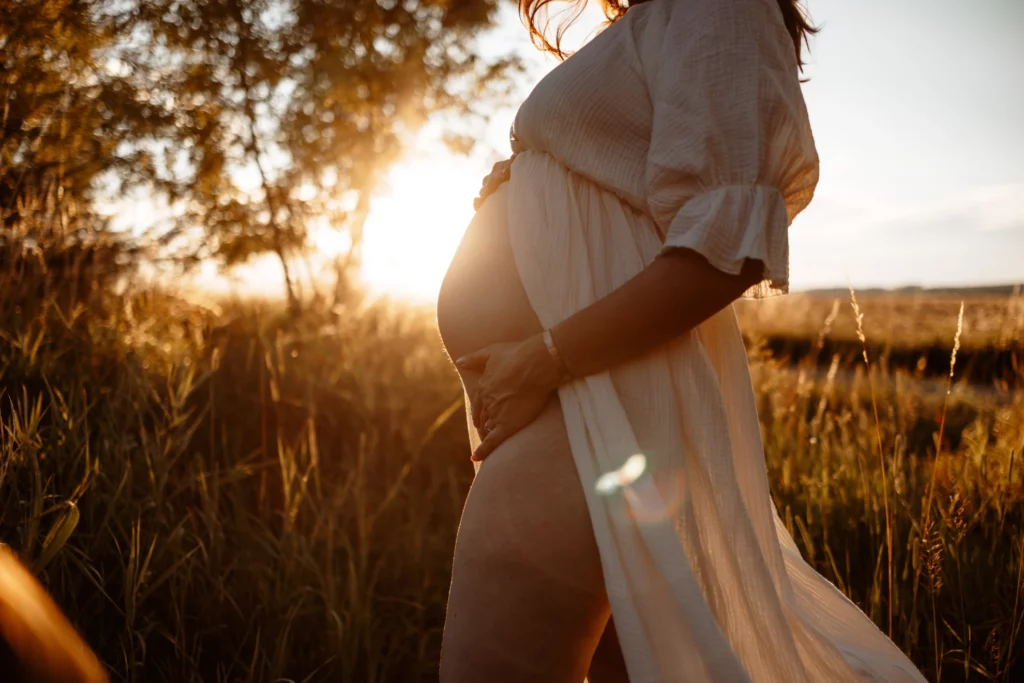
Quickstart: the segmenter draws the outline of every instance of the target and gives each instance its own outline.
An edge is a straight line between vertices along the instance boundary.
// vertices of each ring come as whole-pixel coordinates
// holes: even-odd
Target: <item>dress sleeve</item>
[[[721,271],[738,275],[746,258],[754,258],[764,263],[764,280],[744,294],[756,298],[789,291],[788,225],[810,203],[818,178],[818,159],[801,90],[793,42],[784,25],[776,0],[666,0],[668,16],[649,30],[656,36],[646,50],[645,73],[653,109],[652,130],[646,165],[647,205],[662,235],[665,249],[684,247],[697,251]]]

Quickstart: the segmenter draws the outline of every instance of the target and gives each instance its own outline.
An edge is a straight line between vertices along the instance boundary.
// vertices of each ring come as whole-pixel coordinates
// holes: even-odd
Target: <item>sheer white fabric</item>
[[[699,682],[804,683],[871,681],[893,683],[920,683],[925,680],[903,653],[847,598],[803,560],[770,499],[755,402],[742,338],[731,307],[653,354],[560,387],[559,393],[573,456],[588,502],[617,631],[632,683]],[[654,221],[627,208],[611,193],[570,170],[546,153],[525,151],[515,159],[509,187],[510,236],[518,270],[531,303],[544,327],[553,325],[625,283],[655,257],[663,246]],[[614,489],[598,485],[602,475],[619,469],[637,453],[645,455],[645,470],[636,480]],[[470,428],[474,448],[480,442]]]
[[[818,177],[818,160],[799,85],[793,42],[782,21],[776,0],[670,0],[658,9],[670,13],[666,20],[648,20],[642,38],[653,58],[642,59],[652,106],[652,131],[647,158],[647,201],[652,216],[666,234],[664,245],[694,248],[722,271],[738,274],[746,257],[763,261],[766,280],[747,295],[761,296],[788,291],[788,224],[810,202]]]
[[[746,293],[750,297],[763,297],[789,290],[787,225],[810,202],[818,177],[818,159],[800,87],[794,48],[775,0],[653,0],[635,7],[539,81],[515,117],[513,150],[525,148],[548,152],[569,168],[603,186],[639,212],[652,216],[665,248],[686,247],[700,251],[715,267],[737,274],[745,258],[757,258],[765,264],[765,280]]]
[[[810,201],[817,178],[818,162],[798,82],[793,47],[774,0],[652,0],[635,8],[543,78],[519,110],[515,124],[516,145],[508,191],[509,233],[517,268],[531,304],[545,328],[554,325],[626,283],[666,248],[692,247],[723,271],[738,272],[747,257],[765,263],[765,281],[748,293],[755,297],[781,292],[788,286],[788,224]],[[588,502],[618,636],[633,683],[721,683],[921,682],[925,679],[897,647],[848,599],[803,561],[770,498],[759,425],[743,342],[731,307],[654,353],[558,389],[572,452]],[[644,469],[608,487],[606,475],[621,469],[636,453],[644,455]],[[467,414],[474,448],[479,441]]]

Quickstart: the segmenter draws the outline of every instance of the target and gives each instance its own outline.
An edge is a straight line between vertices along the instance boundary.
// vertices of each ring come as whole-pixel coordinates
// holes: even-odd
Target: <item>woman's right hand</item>
[[[480,191],[474,201],[474,209],[478,210],[486,198],[491,194],[504,182],[509,181],[511,165],[517,154],[513,154],[510,158],[495,163],[490,173],[483,179]]]

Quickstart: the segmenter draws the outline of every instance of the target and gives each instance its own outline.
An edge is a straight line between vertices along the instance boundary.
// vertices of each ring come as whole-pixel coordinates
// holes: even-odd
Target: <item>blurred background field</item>
[[[960,303],[964,303],[963,329],[960,338],[960,348],[966,350],[998,350],[1012,348],[1024,335],[1024,299],[1020,285],[949,288],[857,289],[859,304],[876,338],[872,343],[903,349],[917,349],[937,346],[948,350],[951,344],[950,330],[954,329]],[[836,300],[848,301],[850,292],[841,289],[798,292],[786,297],[759,302],[740,302],[738,313],[745,329],[751,334],[765,337],[803,339],[817,337],[823,321],[827,319]],[[844,308],[838,312],[828,332],[832,342],[858,342],[855,316]]]
[[[349,0],[98,0],[20,0],[0,10],[0,536],[44,584],[109,669],[112,680],[148,682],[435,681],[455,531],[472,475],[461,387],[439,341],[429,295],[415,302],[371,296],[363,276],[431,291],[465,225],[483,164],[496,158],[481,130],[503,126],[524,60],[503,42],[510,3]],[[1024,292],[1010,281],[1005,286],[857,292],[818,290],[736,307],[747,341],[774,499],[804,555],[867,613],[935,681],[1024,681]],[[447,155],[428,163],[404,155],[425,145],[423,131],[432,131]],[[238,267],[250,268],[237,295],[211,284]],[[375,261],[374,253],[406,254],[412,261]],[[811,239],[794,224],[794,249]]]

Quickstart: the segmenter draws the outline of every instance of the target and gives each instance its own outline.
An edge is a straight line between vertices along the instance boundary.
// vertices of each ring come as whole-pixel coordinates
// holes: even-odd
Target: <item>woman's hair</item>
[[[561,49],[561,42],[567,29],[580,17],[589,0],[519,0],[520,15],[530,34],[532,43],[542,50],[552,53],[562,60],[570,55]],[[777,0],[786,27],[793,41],[798,65],[803,68],[802,50],[803,44],[808,44],[809,35],[816,33],[819,28],[812,26],[798,0]],[[542,26],[537,19],[541,10],[554,2],[567,2],[572,6],[568,10],[568,17],[558,22],[553,41],[546,34],[551,21],[546,19]],[[609,24],[623,17],[629,8],[652,0],[599,0]]]

